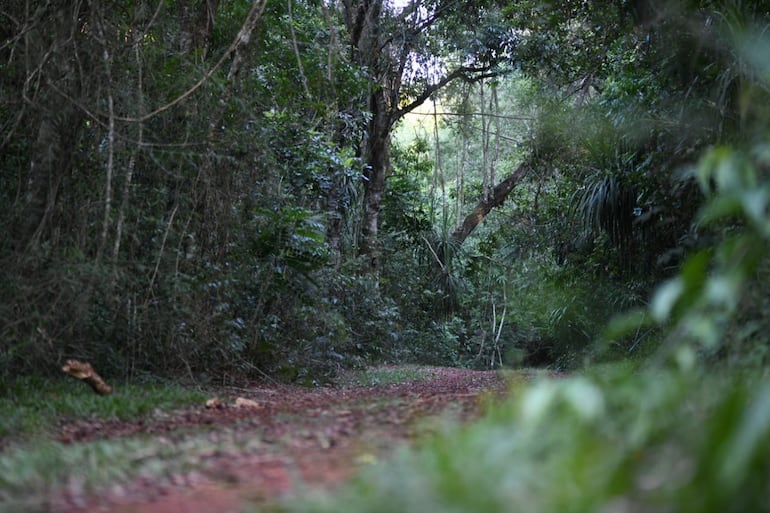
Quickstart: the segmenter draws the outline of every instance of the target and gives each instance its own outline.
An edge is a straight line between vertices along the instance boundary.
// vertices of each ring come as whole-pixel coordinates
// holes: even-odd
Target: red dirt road
[[[80,422],[61,427],[60,439],[66,443],[81,443],[100,438],[149,435],[160,444],[169,443],[173,448],[193,439],[194,444],[203,436],[212,449],[197,453],[189,471],[175,473],[162,479],[136,478],[97,493],[87,494],[71,486],[50,501],[50,511],[57,513],[93,513],[101,511],[123,513],[236,513],[254,510],[255,505],[264,504],[290,493],[301,493],[300,486],[333,487],[350,478],[363,466],[370,465],[392,452],[395,447],[413,441],[416,435],[431,431],[431,421],[448,416],[464,421],[478,414],[482,403],[504,391],[506,386],[497,373],[430,367],[422,380],[394,384],[310,389],[283,385],[258,386],[226,390],[225,407],[208,409],[203,407],[159,416],[147,422]],[[235,408],[234,397],[250,400],[249,407]]]

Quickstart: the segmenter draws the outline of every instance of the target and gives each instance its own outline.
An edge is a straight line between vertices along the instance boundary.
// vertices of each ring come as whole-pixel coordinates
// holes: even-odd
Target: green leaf
[[[521,402],[521,413],[523,420],[532,426],[537,426],[550,408],[557,396],[557,391],[555,383],[551,381],[544,381],[536,385],[527,391]]]
[[[617,316],[610,320],[602,336],[602,340],[607,342],[625,337],[642,328],[647,327],[653,324],[654,319],[646,309],[639,308]]]
[[[743,209],[747,218],[758,226],[763,226],[767,222],[768,202],[768,191],[763,187],[758,189],[745,191],[741,196]]]
[[[598,387],[586,379],[578,377],[566,383],[563,394],[566,401],[583,420],[589,421],[597,418],[604,413],[605,406],[603,393]]]
[[[740,216],[743,212],[742,197],[738,194],[725,194],[714,198],[705,206],[699,215],[699,223],[706,225],[732,217]]]
[[[654,319],[659,323],[665,323],[671,316],[675,305],[684,292],[685,288],[683,279],[679,278],[675,278],[666,282],[658,288],[652,301],[651,306],[651,313]]]
[[[707,284],[705,296],[711,304],[732,311],[737,307],[737,303],[740,296],[740,292],[742,281],[738,276],[732,275],[721,275],[710,278]]]
[[[721,470],[722,479],[728,489],[736,489],[751,470],[751,461],[764,453],[766,449],[766,442],[770,433],[770,386],[766,382],[756,393],[749,407],[744,411],[742,419],[738,428],[733,434],[727,445],[724,461]]]

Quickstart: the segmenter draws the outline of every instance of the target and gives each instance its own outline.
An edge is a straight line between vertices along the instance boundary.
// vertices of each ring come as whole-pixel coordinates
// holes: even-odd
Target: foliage
[[[418,136],[405,147],[395,143],[392,149],[392,155],[394,171],[389,178],[389,186],[383,199],[383,214],[382,229],[401,238],[404,246],[413,245],[418,242],[420,235],[431,230],[433,221],[429,215],[430,211],[427,207],[432,200],[425,192],[433,166],[432,158],[429,153],[428,140]]]
[[[550,246],[561,272],[546,271],[545,276],[560,276],[553,296],[541,283],[529,304],[515,299],[525,327],[541,326],[540,333],[555,333],[558,348],[552,361],[581,359],[581,355],[602,353],[587,349],[605,318],[628,307],[642,306],[657,281],[669,277],[689,255],[704,250],[729,235],[729,231],[702,222],[696,214],[709,195],[708,187],[699,187],[692,174],[681,170],[711,143],[764,136],[756,117],[741,129],[731,123],[739,116],[738,90],[753,91],[746,101],[757,100],[758,74],[746,68],[747,56],[763,46],[753,22],[763,27],[760,14],[730,2],[708,4],[691,19],[684,4],[661,12],[656,24],[637,26],[634,32],[624,32],[623,23],[640,21],[630,17],[611,28],[620,31],[596,43],[607,60],[590,66],[579,56],[560,68],[560,58],[548,59],[541,69],[550,79],[542,88],[551,97],[539,99],[543,112],[534,126],[531,158],[547,171],[540,171],[540,183],[517,189],[514,199],[525,212],[513,226],[500,226],[488,233],[491,262],[503,262],[504,255],[523,256],[540,248],[535,265],[547,270],[552,264],[542,260]],[[532,9],[511,10],[511,15],[525,25],[558,27],[562,29],[534,31],[530,41],[526,32],[521,49],[525,52],[537,48],[542,56],[581,39],[578,33],[601,14],[590,6],[540,4]],[[624,341],[615,340],[614,349],[623,357],[628,349],[653,349],[656,331],[645,321],[631,323],[634,332]],[[706,255],[699,266],[694,264],[692,298],[701,297],[702,283],[713,270]],[[497,265],[497,273],[523,282],[533,266]],[[680,65],[685,54],[694,59],[715,59],[715,66],[687,65],[685,73]],[[734,54],[735,40],[753,42]],[[546,322],[538,322],[536,312],[550,312]],[[577,9],[569,23],[563,11]],[[736,65],[744,70],[743,78],[737,80]],[[595,303],[601,315],[588,314]],[[526,307],[540,301],[546,308]],[[738,290],[722,290],[728,298]],[[761,324],[762,314],[752,317]],[[707,41],[704,32],[715,36]],[[538,46],[540,40],[551,42]]]
[[[88,359],[108,376],[270,374],[314,386],[342,368],[372,361],[411,361],[484,367],[523,365],[572,370],[573,376],[516,386],[517,394],[473,426],[437,435],[420,448],[370,472],[339,497],[284,507],[304,511],[647,511],[766,511],[767,445],[770,440],[768,305],[770,211],[766,6],[734,0],[687,2],[546,2],[523,0],[496,7],[493,2],[426,4],[437,9],[403,14],[431,27],[408,38],[393,5],[365,37],[393,36],[380,54],[340,43],[339,35],[357,36],[324,2],[270,4],[247,54],[228,54],[249,5],[239,1],[218,9],[213,31],[200,39],[180,3],[167,1],[151,19],[149,3],[129,12],[97,2],[73,6],[46,5],[31,15],[17,2],[3,12],[0,85],[1,124],[0,226],[9,236],[0,241],[0,377],[12,394],[2,434],[45,427],[50,410],[87,409],[95,415],[144,415],[149,403],[101,399],[98,405],[62,394],[28,404],[23,390],[38,383],[10,378],[21,371],[51,372],[65,355]],[[436,84],[431,73],[456,65],[482,65],[484,81],[460,84],[430,95],[455,111],[435,120],[435,140],[418,139],[410,146],[379,149],[388,186],[372,192],[366,144],[387,142],[394,117],[375,123]],[[60,479],[68,461],[106,461],[142,446],[128,442],[72,449],[43,447],[31,457],[52,468],[36,482],[17,452],[0,457],[4,487],[17,496]],[[451,227],[523,158],[534,171],[462,246],[451,238]],[[366,217],[378,218],[382,261],[378,274],[360,274]],[[575,373],[586,362],[641,356],[638,365],[603,366]],[[612,315],[636,307],[613,322],[599,345],[597,336]],[[364,376],[383,383],[393,376]]]
[[[712,362],[766,364],[767,338],[759,332],[766,323],[766,313],[760,309],[766,295],[758,291],[758,285],[766,274],[768,257],[767,202],[769,197],[767,177],[768,157],[766,130],[756,133],[757,125],[752,125],[751,130],[735,132],[733,145],[715,145],[702,155],[699,162],[689,168],[689,178],[697,183],[705,200],[695,219],[696,238],[710,241],[689,254],[677,275],[661,284],[653,297],[647,317],[639,312],[632,314],[617,322],[621,328],[630,319],[637,319],[641,324],[655,322],[666,325],[671,330],[661,350],[661,357],[675,359],[682,365],[692,365],[698,355]],[[767,80],[749,70],[744,77],[744,87],[752,90]],[[754,42],[753,51],[767,47],[767,43],[753,37],[750,28],[745,36]],[[740,60],[746,51],[745,46],[736,57]],[[616,332],[610,329],[610,336],[623,332],[622,328]]]
[[[0,218],[6,237],[0,245],[0,258],[6,271],[0,279],[2,354],[1,378],[33,369],[51,369],[67,355],[91,361],[107,376],[133,378],[145,372],[192,377],[211,371],[257,374],[288,354],[303,354],[309,342],[348,329],[334,323],[294,333],[278,333],[285,326],[307,326],[309,317],[327,318],[314,273],[328,265],[333,256],[325,243],[327,202],[333,196],[339,210],[350,210],[350,195],[336,188],[358,178],[352,148],[339,146],[337,134],[357,133],[362,122],[335,110],[335,95],[362,86],[355,69],[337,58],[333,32],[315,6],[299,2],[292,13],[272,4],[265,12],[267,30],[258,27],[247,52],[231,61],[224,58],[251,7],[247,1],[223,4],[213,13],[186,8],[182,3],[138,4],[134,10],[108,9],[99,1],[76,13],[75,6],[50,6],[30,14],[20,5],[10,6],[3,18],[27,23],[40,35],[38,46],[19,36],[21,25],[4,28],[2,95],[21,108],[1,110],[4,132],[0,186],[5,207]],[[57,17],[90,27],[55,30]],[[290,48],[304,45],[300,64]],[[248,72],[236,73],[236,63],[245,59]],[[53,89],[38,87],[45,80],[55,84]],[[307,313],[314,302],[319,310]]]
[[[417,450],[399,453],[393,460],[374,466],[339,494],[289,502],[282,511],[390,511],[398,512],[425,511],[540,511],[655,510],[672,508],[678,511],[767,511],[765,485],[770,469],[763,454],[770,437],[770,411],[767,380],[755,375],[743,376],[684,374],[672,370],[650,369],[629,374],[627,367],[602,367],[593,372],[564,379],[543,379],[519,386],[517,395],[501,405],[492,407],[485,419],[465,428],[453,428],[424,441]]]
[[[717,227],[724,235],[716,246],[695,253],[687,259],[680,274],[663,284],[656,293],[651,308],[652,318],[658,322],[671,323],[678,341],[674,346],[678,351],[693,349],[715,356],[720,353],[737,360],[747,357],[759,364],[766,364],[768,340],[757,331],[767,323],[765,313],[757,308],[755,301],[763,302],[762,295],[752,286],[765,275],[768,263],[770,228],[767,215],[770,190],[764,171],[770,163],[770,153],[764,142],[745,151],[721,147],[715,148],[705,155],[697,169],[698,178],[702,188],[710,197],[699,216],[700,223]]]
[[[322,2],[268,3],[254,26],[243,25],[256,2],[217,3],[214,12],[180,2],[111,6],[104,2],[44,6],[32,13],[17,1],[2,12],[0,139],[0,227],[8,236],[0,240],[0,379],[39,368],[52,373],[67,356],[92,361],[106,376],[133,379],[146,373],[175,376],[280,374],[309,383],[329,377],[340,366],[399,359],[484,366],[523,361],[540,346],[550,348],[543,365],[572,366],[595,353],[590,343],[604,319],[628,306],[642,306],[656,283],[671,277],[691,254],[703,255],[685,266],[695,285],[678,282],[683,299],[698,295],[713,266],[751,245],[733,235],[743,222],[705,222],[696,214],[713,193],[707,179],[680,172],[711,145],[722,145],[751,162],[759,185],[767,164],[761,155],[766,129],[766,10],[732,0],[689,2],[426,2],[424,10],[378,2],[349,3],[340,10]],[[452,227],[524,160],[533,171],[463,245],[452,239]],[[408,109],[429,100],[445,112],[433,118],[434,137],[389,146],[393,128]],[[726,332],[753,341],[764,325],[764,296],[755,286],[735,308],[750,328],[729,327]],[[612,345],[623,356],[646,336],[636,335]],[[763,200],[718,200],[746,203],[745,212],[756,217]],[[359,7],[378,15],[371,24],[357,25]],[[360,253],[377,252],[378,273],[362,276],[373,260]],[[758,256],[749,273],[763,278],[767,265]],[[749,343],[737,352],[754,353],[761,344]]]

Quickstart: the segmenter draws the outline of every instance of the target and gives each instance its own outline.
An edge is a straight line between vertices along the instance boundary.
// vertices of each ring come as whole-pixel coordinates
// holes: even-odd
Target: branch
[[[412,115],[425,116],[455,116],[459,117],[482,116],[489,118],[497,118],[509,120],[535,121],[537,118],[533,116],[522,116],[502,114],[485,113],[473,111],[465,112],[458,112],[442,111],[434,113],[432,112],[413,112]]]
[[[440,268],[442,272],[446,273],[446,269],[444,264],[441,259],[431,245],[427,238],[423,235],[421,237],[426,244],[429,250],[435,259]]]
[[[300,52],[298,46],[294,25],[292,10],[292,0],[287,0],[287,11],[289,19],[289,24],[292,41],[292,45],[297,62],[298,70],[300,76],[304,91],[307,100],[312,101],[312,96],[310,92],[307,79],[305,75]]]
[[[234,53],[235,55],[226,79],[231,80],[237,75],[241,68],[243,59],[242,50],[249,42],[252,34],[256,27],[256,25],[264,10],[267,0],[256,0],[253,4],[251,9],[235,40],[223,57],[227,56],[230,53]]]
[[[448,74],[436,83],[428,85],[412,102],[396,110],[394,114],[394,122],[421,105],[436,92],[454,80],[461,79],[470,82],[475,82],[482,79],[495,77],[499,75],[499,72],[490,71],[493,66],[472,67],[466,66],[462,66]]]
[[[115,116],[114,119],[122,122],[141,123],[171,108],[187,99],[213,76],[231,55],[235,54],[227,78],[231,81],[242,65],[242,49],[249,41],[257,22],[261,16],[267,0],[258,0],[253,3],[245,21],[238,34],[229,47],[215,65],[205,73],[203,77],[190,88],[173,100],[144,115],[137,117],[131,117]],[[95,117],[96,113],[88,113]],[[99,113],[103,117],[107,117],[103,113]],[[63,95],[69,100],[69,96]],[[55,88],[60,93],[59,89]]]
[[[455,0],[456,1],[448,2],[443,5],[422,20],[418,20],[414,28],[416,33],[426,30],[443,17],[445,13],[456,7],[459,2]],[[402,24],[407,22],[409,17],[418,12],[421,3],[417,0],[413,0],[398,14],[398,18]]]

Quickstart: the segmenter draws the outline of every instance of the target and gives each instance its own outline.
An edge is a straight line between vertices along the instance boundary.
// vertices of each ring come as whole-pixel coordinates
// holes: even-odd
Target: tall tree
[[[440,46],[438,41],[449,27],[457,34],[476,29],[475,25],[482,13],[474,2],[451,2],[440,0],[413,0],[398,11],[381,0],[342,0],[343,14],[349,40],[350,58],[369,74],[370,82],[365,99],[368,119],[365,136],[359,147],[365,166],[364,177],[363,226],[360,252],[367,257],[367,269],[375,273],[379,267],[378,229],[382,199],[390,166],[390,139],[395,124],[406,114],[421,105],[442,88],[454,80],[476,81],[497,74],[496,66],[502,57],[499,41],[474,39],[475,46],[456,46],[450,59],[443,59],[434,49]]]

